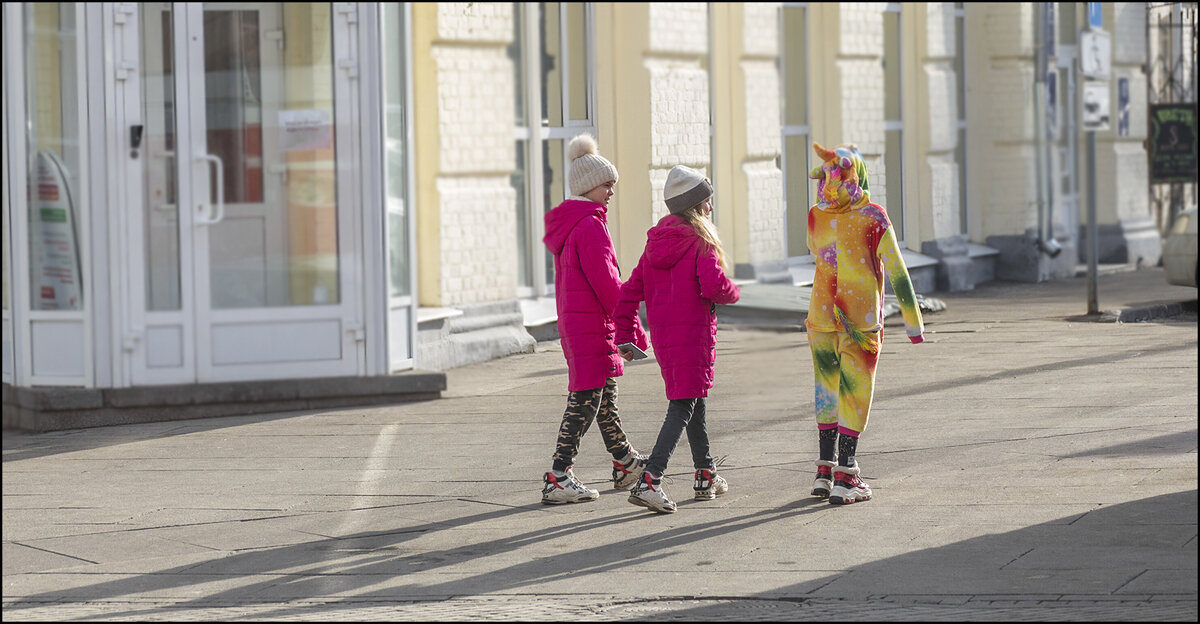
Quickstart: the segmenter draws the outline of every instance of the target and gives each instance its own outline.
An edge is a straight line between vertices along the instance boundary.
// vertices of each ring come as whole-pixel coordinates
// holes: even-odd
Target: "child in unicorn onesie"
[[[866,427],[873,397],[876,366],[883,338],[883,279],[885,271],[899,303],[908,338],[915,344],[923,342],[923,323],[912,284],[893,227],[883,207],[870,201],[866,166],[856,145],[842,145],[829,150],[814,142],[813,147],[823,164],[811,170],[809,177],[818,181],[818,201],[808,212],[808,247],[815,260],[816,272],[806,325],[815,373],[815,407],[819,444],[817,474],[811,494],[828,499],[831,504],[847,504],[872,498],[870,486],[860,478],[860,470],[855,457],[859,437]]]

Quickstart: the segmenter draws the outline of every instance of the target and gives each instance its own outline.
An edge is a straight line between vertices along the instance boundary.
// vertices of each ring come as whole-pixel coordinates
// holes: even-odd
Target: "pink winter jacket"
[[[668,215],[649,231],[645,250],[630,278],[623,286],[615,313],[618,342],[629,341],[634,334],[639,302],[645,299],[650,337],[665,383],[668,400],[705,397],[713,385],[717,328],[716,304],[732,304],[740,298],[740,289],[726,277],[719,264],[717,255],[681,217]]]
[[[606,225],[606,206],[586,200],[569,199],[544,215],[545,235],[542,241],[554,255],[556,302],[559,334],[569,373],[568,391],[574,392],[604,387],[608,378],[622,376],[624,363],[616,348],[614,321],[612,317],[621,285],[615,253]],[[646,343],[640,323],[631,332],[642,335],[641,342]]]

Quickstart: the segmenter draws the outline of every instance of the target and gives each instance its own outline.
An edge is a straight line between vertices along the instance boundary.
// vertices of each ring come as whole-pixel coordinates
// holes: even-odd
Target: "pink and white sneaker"
[[[860,469],[857,464],[852,467],[838,466],[832,467],[833,486],[828,499],[829,503],[842,505],[862,501],[870,500],[872,492],[868,484],[859,477]]]

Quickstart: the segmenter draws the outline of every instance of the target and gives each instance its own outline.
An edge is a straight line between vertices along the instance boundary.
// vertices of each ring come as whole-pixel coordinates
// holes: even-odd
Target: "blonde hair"
[[[702,202],[678,214],[682,218],[686,221],[701,239],[710,247],[715,250],[721,268],[728,273],[728,264],[716,226],[709,218],[704,215],[700,207],[705,202]]]

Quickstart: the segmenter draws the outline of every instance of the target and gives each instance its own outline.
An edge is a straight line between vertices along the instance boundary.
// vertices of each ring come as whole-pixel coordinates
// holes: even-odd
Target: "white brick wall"
[[[927,102],[928,110],[926,122],[929,128],[929,150],[934,152],[943,151],[953,151],[957,143],[957,95],[956,72],[951,60],[925,63],[923,69],[926,75],[927,93],[923,94],[928,98]]]
[[[649,4],[650,34],[650,51],[656,52],[704,55],[708,54],[708,10],[707,3],[697,2],[654,2]]]
[[[493,42],[506,44],[511,41],[513,30],[513,3],[485,2],[438,2],[438,39],[454,41]]]
[[[774,160],[781,151],[781,143],[780,78],[775,60],[743,60],[741,66],[745,79],[744,99],[745,103],[747,131],[747,157]]]
[[[952,59],[956,56],[955,19],[953,3],[925,3],[926,13],[925,23],[921,25],[926,31],[926,45],[925,56],[930,59],[938,58],[947,59]]]
[[[742,167],[742,171],[746,178],[748,190],[748,199],[746,208],[750,238],[749,260],[753,264],[786,259],[786,251],[784,247],[785,217],[783,207],[782,173],[772,161],[746,162]]]
[[[669,168],[677,164],[686,164],[694,167],[710,163],[709,117],[710,113],[708,72],[696,61],[649,58],[644,61],[650,74],[652,166]]]
[[[440,157],[441,173],[487,172],[510,171],[515,167],[515,145],[513,136],[514,102],[513,64],[501,48],[436,45],[432,52],[438,68],[438,90]]]
[[[957,164],[952,153],[932,153],[927,156],[923,173],[929,182],[929,191],[928,200],[934,227],[933,237],[937,239],[956,235],[961,232],[961,217],[959,207],[959,184]]]
[[[773,2],[753,2],[743,4],[743,29],[744,51],[747,56],[759,56],[774,57],[779,55],[779,25],[778,20],[781,3]]]
[[[1149,217],[1149,204],[1147,190],[1148,170],[1147,155],[1140,142],[1118,141],[1103,149],[1098,143],[1096,159],[1097,179],[1097,223],[1112,223],[1117,219],[1126,220]]]
[[[503,300],[516,296],[517,244],[515,213],[516,195],[507,176],[440,178],[437,183],[441,204],[441,287],[444,305],[449,306]]]
[[[745,216],[748,222],[748,260],[753,266],[782,261],[788,257],[783,238],[786,229],[782,171],[778,168],[777,159],[782,149],[780,100],[781,96],[781,79],[779,73],[779,3],[744,3],[742,42],[744,55],[739,64],[744,81],[744,100],[746,132],[746,159],[739,168],[746,181]]]
[[[513,5],[506,3],[438,3],[438,40],[431,51],[437,70],[439,173],[436,183],[440,201],[441,281],[442,305],[452,306],[506,300],[516,296],[517,282],[516,194],[508,177],[515,166],[514,121],[514,66],[504,50],[512,36]]]
[[[1105,24],[1112,36],[1114,64],[1143,64],[1146,59],[1146,3],[1112,3],[1110,7],[1106,2],[1104,14]],[[1111,25],[1108,20],[1111,14]]]
[[[986,47],[979,52],[993,58],[1030,57],[1034,54],[1033,25],[1033,17],[1034,3],[989,3],[983,4],[986,40]],[[966,40],[972,40],[967,35]]]
[[[880,55],[883,38],[883,15],[884,3],[842,3],[838,5],[840,16],[838,20],[838,56],[852,57],[866,55]]]

